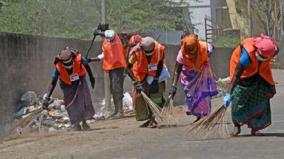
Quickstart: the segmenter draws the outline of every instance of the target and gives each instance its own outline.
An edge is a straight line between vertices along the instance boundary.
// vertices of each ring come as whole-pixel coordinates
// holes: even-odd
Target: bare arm
[[[56,86],[58,79],[57,77],[53,77],[48,89],[47,98],[49,99],[53,92],[55,87],[56,87]]]
[[[87,71],[90,78],[94,78],[92,71],[88,63],[87,64],[83,64],[86,69],[86,71]]]
[[[163,68],[164,62],[164,57],[162,58],[163,60],[161,60],[158,64],[157,69],[156,78],[159,78]]]
[[[230,93],[230,95],[233,91],[237,83],[239,82],[241,75],[243,72],[245,68],[246,67],[242,66],[239,62],[236,67],[235,72],[232,79],[231,83],[228,89],[228,93]]]
[[[128,63],[126,70],[126,71],[128,75],[131,79],[133,81],[137,81],[137,80],[134,75],[132,71],[131,70],[133,66],[132,64]]]
[[[176,88],[177,83],[179,79],[179,78],[182,68],[183,65],[177,62],[176,62],[174,70],[174,75],[172,81],[172,86],[175,86]]]
[[[101,61],[101,59],[97,57],[93,57],[95,58],[88,58],[88,62],[91,63],[89,62],[94,62]]]

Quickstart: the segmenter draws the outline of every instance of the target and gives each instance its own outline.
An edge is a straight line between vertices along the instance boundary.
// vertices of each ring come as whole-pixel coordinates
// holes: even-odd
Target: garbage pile
[[[29,118],[32,118],[32,121],[19,125],[20,129],[17,130],[19,134],[24,129],[28,128],[34,130],[44,131],[46,130],[50,132],[58,130],[63,130],[71,127],[70,119],[64,105],[64,101],[60,99],[55,98],[51,98],[49,105],[49,111],[45,110],[35,114],[34,113],[41,109],[41,101],[37,96],[35,92],[29,91],[23,95],[17,105],[17,110],[14,116],[17,122],[22,121]],[[95,105],[96,113],[93,118],[96,120],[102,120],[107,119],[112,112],[111,108],[106,108],[104,99],[100,101],[93,104]],[[132,113],[134,112],[131,95],[127,92],[125,92],[123,100],[123,108],[125,114]]]
[[[21,129],[24,129],[29,128],[33,130],[46,130],[50,131],[66,129],[70,127],[71,126],[69,117],[65,108],[63,100],[54,98],[51,98],[49,106],[49,111],[42,111],[37,114],[34,114],[34,112],[40,109],[41,109],[41,105],[39,97],[38,99],[35,92],[29,91],[22,96],[19,103],[21,103],[20,107],[19,107],[17,112],[15,114],[15,119],[18,121],[23,121],[28,118],[33,118],[30,122],[20,125]],[[16,130],[20,133],[22,133],[18,131],[23,131],[21,130]]]

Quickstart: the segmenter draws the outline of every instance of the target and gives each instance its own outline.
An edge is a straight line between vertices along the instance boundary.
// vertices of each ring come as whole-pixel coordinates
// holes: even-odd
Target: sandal
[[[149,125],[150,128],[157,128],[158,126],[157,120],[156,122],[155,119],[154,120],[153,119]]]
[[[150,118],[149,120],[148,120],[144,123],[138,127],[144,128],[149,126],[151,122]]]
[[[85,130],[90,130],[91,129],[90,126],[85,122],[87,121],[82,121],[82,129]]]

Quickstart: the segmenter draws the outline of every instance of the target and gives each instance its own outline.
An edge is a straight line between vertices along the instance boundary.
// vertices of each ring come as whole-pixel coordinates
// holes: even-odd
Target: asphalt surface
[[[192,141],[186,133],[187,125],[192,122],[195,118],[188,118],[182,113],[179,114],[179,119],[180,125],[176,127],[156,129],[144,128],[138,128],[139,122],[135,121],[135,118],[128,118],[117,120],[99,121],[91,124],[93,131],[81,132],[60,132],[52,134],[33,134],[3,142],[0,146],[0,158],[9,158],[20,159],[24,158],[31,159],[35,158],[62,159],[80,159],[93,159],[97,158],[102,159],[107,159],[111,158],[122,159],[126,158],[135,159],[214,159],[284,159],[284,70],[273,70],[274,77],[277,82],[277,93],[272,100],[271,109],[272,107],[272,125],[263,131],[266,136],[253,137],[249,135],[250,130],[242,126],[242,136],[225,139],[208,140],[198,141]],[[222,99],[214,99],[214,105],[219,105]]]

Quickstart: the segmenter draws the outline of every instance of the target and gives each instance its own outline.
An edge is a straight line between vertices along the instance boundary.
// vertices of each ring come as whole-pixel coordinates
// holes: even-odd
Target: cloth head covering
[[[194,34],[189,34],[185,36],[184,36],[182,40],[181,41],[181,49],[182,55],[186,65],[189,67],[190,67],[196,71],[200,71],[204,63],[208,62],[208,57],[207,53],[202,52],[200,48],[201,47],[198,38],[198,36]]]
[[[105,34],[105,38],[111,40],[113,40],[115,36],[115,34],[114,30],[106,30],[104,34]]]
[[[62,50],[60,52],[56,57],[55,59],[55,63],[59,62],[60,60],[63,64],[67,64],[72,62],[73,56],[77,54],[78,52],[79,51],[75,49],[67,46],[68,47],[66,47]]]
[[[198,50],[198,36],[194,34],[190,34],[188,35],[187,35],[182,39],[181,44],[182,49],[184,54],[190,56],[196,55]]]
[[[262,56],[267,59],[271,59],[272,58],[276,55],[277,49],[277,47],[275,43],[272,38],[263,34],[262,34],[258,37],[254,38],[254,45],[257,50],[258,53]]]
[[[129,40],[129,46],[134,46],[142,41],[142,36],[141,36],[137,34],[135,35],[133,35]]]
[[[151,37],[146,37],[142,38],[141,42],[141,46],[145,52],[146,55],[149,56],[153,54],[153,52],[155,45],[155,40]]]
[[[69,61],[70,60],[72,55],[71,50],[67,49],[65,49],[61,51],[58,56],[60,60],[65,61]]]

